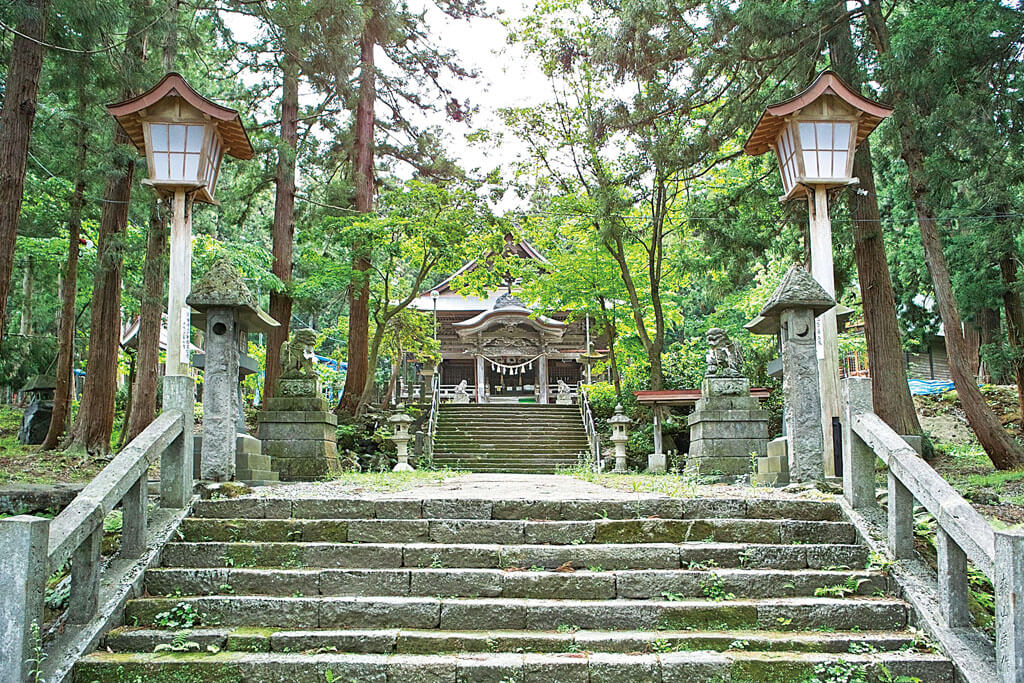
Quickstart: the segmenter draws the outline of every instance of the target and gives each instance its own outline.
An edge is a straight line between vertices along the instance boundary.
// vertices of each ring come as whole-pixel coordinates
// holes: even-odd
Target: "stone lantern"
[[[247,352],[249,331],[268,333],[278,322],[262,311],[236,268],[226,259],[216,263],[197,283],[186,302],[198,311],[195,321],[205,323],[204,383],[203,398],[204,413],[200,473],[202,480],[227,481],[234,479],[236,474],[236,452],[240,450],[240,478],[251,481],[276,479],[272,472],[268,457],[262,456],[258,442],[245,433],[244,422],[240,425],[241,404],[239,393],[240,362]]]
[[[408,462],[408,443],[411,438],[409,430],[410,425],[413,421],[411,417],[401,411],[404,406],[399,406],[399,411],[389,417],[388,421],[392,425],[393,431],[392,439],[396,446],[398,462],[392,470],[397,472],[404,471],[413,471],[412,466]]]
[[[146,156],[149,178],[143,182],[153,187],[159,195],[173,198],[173,221],[171,230],[169,277],[167,375],[186,375],[188,363],[189,310],[185,302],[191,283],[191,206],[193,201],[213,204],[222,159],[225,154],[242,159],[252,159],[254,151],[236,110],[218,104],[197,93],[180,74],[167,73],[153,88],[139,96],[111,105],[107,109],[140,152]]]
[[[790,478],[795,481],[819,481],[825,479],[825,470],[822,416],[820,408],[818,366],[815,351],[815,318],[835,306],[835,301],[805,269],[795,265],[786,274],[755,320],[745,326],[753,334],[780,335],[783,376],[786,433]]]
[[[893,112],[891,107],[861,96],[832,71],[825,71],[806,89],[790,99],[769,106],[761,115],[744,148],[746,155],[760,155],[773,150],[778,160],[784,192],[781,201],[806,196],[809,206],[811,271],[814,278],[831,298],[835,296],[832,236],[827,193],[828,189],[859,183],[853,175],[854,154],[857,148],[879,124]],[[822,420],[826,428],[825,443],[826,473],[833,474],[834,464],[832,429],[840,414],[837,312],[831,309],[815,320]]]
[[[615,447],[615,464],[613,472],[618,473],[624,473],[627,471],[626,466],[626,445],[628,438],[628,426],[631,422],[630,418],[624,414],[623,408],[621,403],[616,405],[614,415],[607,421],[612,427],[612,434],[611,439]]]

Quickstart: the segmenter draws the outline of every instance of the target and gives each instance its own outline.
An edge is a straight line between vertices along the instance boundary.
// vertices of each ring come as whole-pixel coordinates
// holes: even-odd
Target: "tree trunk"
[[[134,391],[136,384],[138,364],[137,363],[137,350],[134,354],[129,350],[125,350],[129,357],[129,362],[128,391],[125,412],[122,418],[121,428],[115,449],[119,451],[131,440],[128,437],[128,428],[131,423],[137,407],[135,400],[135,395]]]
[[[1005,288],[1003,296],[1004,310],[1007,323],[1007,335],[1013,358],[1013,365],[1018,396],[1018,422],[1024,426],[1024,310],[1019,292],[1018,271],[1017,259],[1011,254],[1007,253],[1000,258],[1000,270]]]
[[[9,67],[6,75],[3,103],[0,113],[0,342],[4,338],[18,224],[22,202],[31,131],[37,108],[37,99],[44,48],[40,41],[44,40],[49,0],[24,0],[21,4],[22,13],[17,25],[18,32],[13,39]]]
[[[986,307],[982,309],[979,316],[981,325],[980,334],[980,340],[981,352],[979,366],[977,373],[978,381],[984,383],[1001,383],[1002,378],[998,372],[994,372],[990,366],[984,359],[984,350],[986,346],[1000,344],[1002,340],[1001,318],[998,310]]]
[[[923,153],[912,145],[909,131],[904,129],[900,131],[904,149],[902,156],[907,164],[911,198],[914,202],[922,237],[926,264],[931,275],[938,305],[944,326],[945,341],[951,374],[968,421],[996,468],[1002,470],[1024,467],[1024,448],[1008,434],[980,391],[970,368],[959,312],[954,295],[937,223],[930,205],[924,180]]]
[[[51,422],[41,450],[56,450],[68,422],[73,394],[74,380],[73,376],[74,334],[76,323],[75,307],[77,291],[77,272],[82,209],[84,202],[85,181],[84,177],[87,159],[86,128],[84,121],[85,102],[84,73],[87,68],[87,58],[83,56],[78,92],[78,122],[76,137],[75,187],[70,202],[68,225],[69,238],[68,245],[68,258],[65,266],[61,296],[61,309],[58,333],[58,351],[56,367],[56,384]]]
[[[902,158],[907,166],[909,193],[914,205],[920,229],[926,264],[932,279],[936,300],[943,323],[949,366],[961,403],[970,425],[996,468],[1003,470],[1024,467],[1024,448],[1008,434],[978,388],[975,378],[969,371],[970,367],[960,314],[953,292],[951,280],[935,215],[930,203],[924,166],[924,154],[916,140],[908,95],[890,83],[889,91],[896,107],[893,118],[899,133]],[[865,5],[869,29],[879,55],[884,58],[889,54],[890,40],[884,16],[877,1]]]
[[[980,371],[980,346],[981,342],[980,331],[975,323],[967,322],[964,328],[965,345],[967,346],[967,353],[968,371],[975,375],[979,375]]]
[[[22,292],[22,304],[19,323],[19,334],[23,337],[28,337],[32,335],[33,331],[32,319],[33,317],[33,259],[30,254],[26,259],[23,271]]]
[[[387,410],[391,401],[397,382],[401,367],[401,362],[392,360],[392,370],[390,380],[380,405],[380,410]],[[402,357],[400,353],[399,358]]]
[[[83,397],[77,417],[65,445],[65,449],[84,450],[96,455],[106,455],[109,451],[114,415],[114,402],[117,378],[117,366],[120,338],[121,271],[125,236],[136,159],[130,158],[107,179],[99,228],[90,325],[89,348]],[[129,145],[131,140],[115,123],[114,145]]]
[[[849,208],[854,225],[855,257],[862,296],[865,321],[865,335],[872,380],[873,406],[877,415],[899,434],[923,434],[909,389],[895,308],[895,299],[888,266],[877,200],[869,142],[865,141],[855,152],[853,173],[860,181],[860,187],[866,194],[856,191],[848,193]],[[837,73],[856,89],[861,89],[863,80],[857,63],[850,32],[850,22],[845,6],[839,5],[836,10],[842,13],[843,19],[829,37],[830,60]]]
[[[296,58],[287,50],[291,47],[287,44],[283,62],[283,85],[281,107],[281,141],[278,149],[275,210],[273,228],[273,274],[287,285],[292,279],[294,235],[294,214],[296,153],[298,141],[298,90],[299,66]],[[274,385],[281,372],[280,357],[281,347],[288,340],[292,305],[292,300],[287,291],[270,293],[269,314],[281,325],[269,330],[263,402],[274,395]]]
[[[919,434],[923,433],[910,392],[895,309],[895,299],[888,267],[871,163],[869,142],[865,141],[854,157],[854,175],[860,179],[860,187],[868,192],[867,197],[854,192],[849,193],[850,212],[854,221],[855,257],[863,302],[865,321],[865,335],[872,381],[873,406],[876,414],[899,434]]]
[[[164,306],[163,292],[168,276],[168,242],[166,214],[161,214],[158,203],[151,204],[143,278],[137,346],[134,381],[131,392],[132,398],[132,408],[126,430],[128,443],[140,434],[155,418],[157,410],[157,389],[159,373],[159,344]]]
[[[357,107],[354,142],[354,154],[355,208],[358,213],[372,212],[374,196],[374,142],[376,85],[375,76],[374,49],[376,42],[372,29],[373,19],[367,22],[360,40],[360,64],[359,99]],[[356,244],[353,260],[353,267],[357,274],[353,279],[349,293],[348,366],[343,394],[336,412],[357,415],[368,379],[372,373],[369,363],[369,305],[370,293],[368,272],[371,264]]]

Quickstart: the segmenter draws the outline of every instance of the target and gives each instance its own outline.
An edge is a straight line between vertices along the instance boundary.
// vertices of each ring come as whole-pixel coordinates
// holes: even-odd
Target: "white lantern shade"
[[[792,196],[800,187],[817,185],[834,186],[848,184],[854,181],[852,168],[857,126],[856,117],[828,120],[813,118],[794,117],[785,123],[775,144],[785,196]]]
[[[145,122],[145,130],[150,183],[156,186],[200,189],[212,200],[214,194],[224,148],[219,133],[211,122],[194,122],[153,120]]]

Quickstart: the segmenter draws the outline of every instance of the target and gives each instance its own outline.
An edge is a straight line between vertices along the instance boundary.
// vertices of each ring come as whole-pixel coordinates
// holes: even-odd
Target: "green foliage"
[[[195,606],[186,602],[179,602],[168,610],[155,615],[153,622],[155,626],[166,628],[190,629],[200,625],[202,618]]]

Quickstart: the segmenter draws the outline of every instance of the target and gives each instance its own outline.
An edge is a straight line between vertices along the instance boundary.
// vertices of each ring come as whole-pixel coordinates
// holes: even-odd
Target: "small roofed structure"
[[[148,182],[161,194],[173,194],[176,189],[186,188],[198,201],[215,204],[214,195],[222,158],[225,153],[240,159],[252,159],[254,151],[237,110],[223,106],[206,98],[193,89],[179,73],[171,72],[166,75],[151,89],[140,95],[118,103],[108,105],[107,109],[140,152],[146,156],[149,173]]]
[[[777,155],[785,193],[781,199],[786,200],[805,194],[811,186],[839,186],[858,182],[853,176],[853,152],[880,123],[892,113],[893,108],[860,95],[832,71],[825,71],[806,89],[790,99],[768,106],[758,120],[744,148],[745,154],[758,156],[774,149]]]
[[[815,317],[834,307],[836,302],[804,268],[797,266],[792,266],[757,316],[744,326],[753,334],[764,335],[777,334],[780,328],[780,314],[782,310],[795,308],[810,309]]]
[[[245,283],[236,267],[226,259],[221,259],[197,282],[186,300],[189,305],[201,313],[213,308],[237,308],[238,319],[248,331],[267,332],[273,328],[279,327],[279,322],[259,308],[257,300]],[[204,329],[203,316],[193,316],[192,323],[200,329]]]

